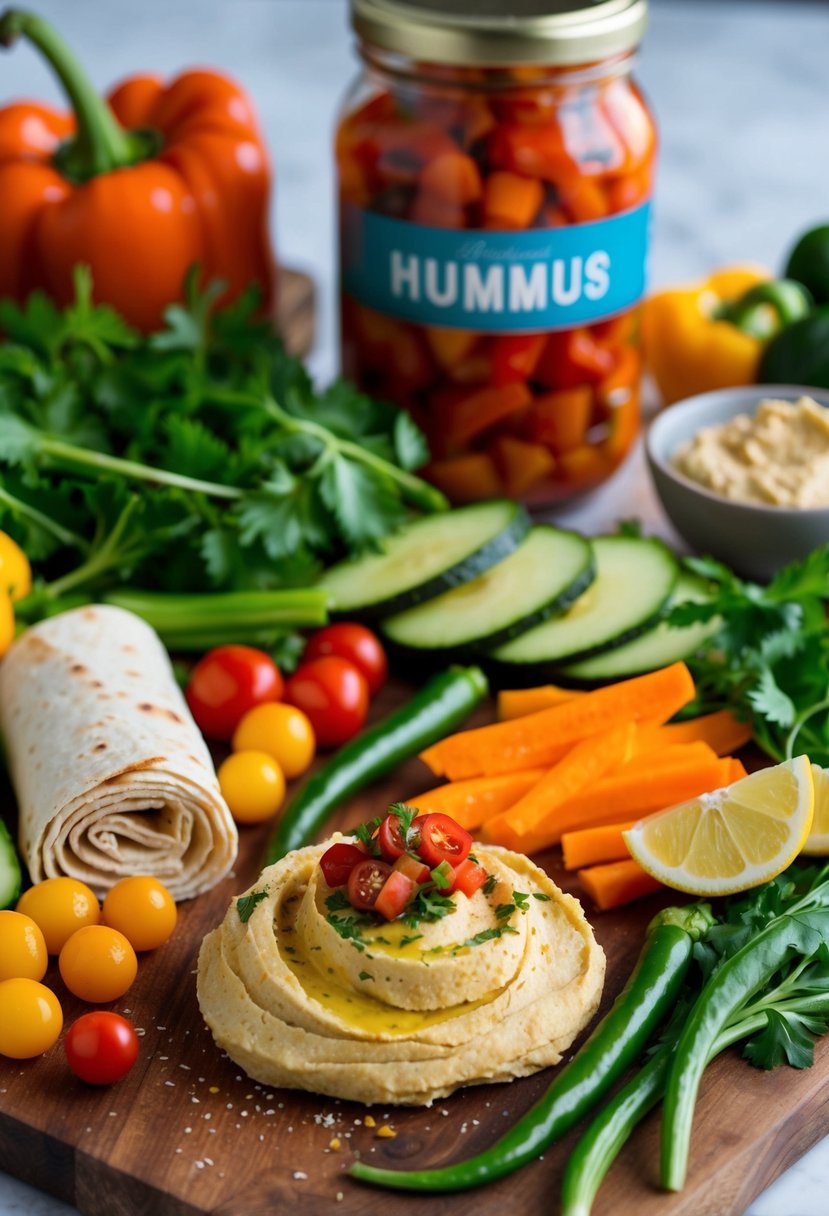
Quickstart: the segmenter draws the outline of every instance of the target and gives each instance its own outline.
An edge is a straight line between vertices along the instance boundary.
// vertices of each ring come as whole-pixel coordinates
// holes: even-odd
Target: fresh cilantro
[[[404,923],[410,927],[417,927],[421,921],[433,922],[442,919],[454,911],[456,906],[453,897],[442,894],[429,884],[424,884],[418,888],[417,892],[404,917]]]
[[[668,621],[679,626],[701,621],[715,621],[716,630],[689,663],[698,695],[685,714],[728,706],[739,716],[750,721],[757,744],[777,761],[805,752],[816,764],[829,765],[829,631],[826,627],[826,604],[829,599],[829,542],[815,549],[803,560],[782,568],[766,588],[740,579],[725,566],[708,558],[686,558],[687,567],[709,582],[710,598],[702,602],[683,602],[671,610]]]
[[[412,934],[403,935],[400,940],[400,944],[401,948],[413,943],[418,940],[421,940],[424,935],[416,933]]]
[[[244,896],[240,897],[236,900],[236,908],[240,920],[244,925],[248,922],[256,907],[261,901],[267,898],[267,889],[255,890]]]
[[[37,593],[19,607],[22,621],[60,609],[71,595],[98,596],[121,587],[127,578],[144,589],[163,592],[270,591],[310,585],[325,562],[378,546],[412,511],[442,510],[446,500],[411,471],[429,459],[425,440],[410,417],[392,406],[371,400],[344,380],[318,392],[300,361],[289,356],[269,324],[259,317],[253,292],[219,309],[217,284],[201,289],[196,275],[189,275],[183,301],[166,309],[164,327],[147,337],[135,332],[107,305],[95,305],[90,271],[76,270],[74,299],[64,310],[37,292],[22,305],[0,300],[0,526],[22,544],[36,565]],[[269,642],[285,634],[285,613],[269,635],[235,615],[236,641]],[[189,635],[201,634],[200,650],[213,643],[197,614]]]
[[[374,977],[369,973],[365,971],[361,971],[358,977],[360,981],[373,981]]]
[[[353,946],[360,951],[365,951],[366,945],[362,938],[362,927],[356,920],[350,917],[341,917],[331,913],[325,918],[339,936],[345,940],[350,941]]]
[[[513,903],[504,903],[496,906],[495,913],[496,916],[500,921],[511,917],[516,910],[516,905]]]
[[[506,933],[515,934],[519,933],[514,927],[507,925],[501,925],[483,930],[469,938],[453,949],[452,953],[455,954],[461,949],[467,947],[473,947],[484,943],[488,941],[499,939]]]
[[[443,890],[448,889],[452,882],[453,872],[451,865],[447,861],[443,861],[436,867],[430,871],[430,877],[432,881],[438,889]]]
[[[486,879],[482,886],[482,891],[487,895],[491,894],[497,884],[497,878],[495,874],[489,873]]]
[[[375,856],[379,855],[379,845],[376,839],[376,832],[382,822],[384,816],[377,816],[372,819],[362,823],[351,829],[351,834],[355,836],[366,848],[368,852]]]
[[[798,1069],[811,1067],[814,1059],[813,1035],[822,1035],[827,1029],[827,1020],[794,1011],[770,1008],[766,1011],[767,1027],[748,1040],[743,1051],[744,1057],[756,1067],[769,1070],[783,1063]]]
[[[545,893],[539,892],[533,892],[533,898],[539,901],[546,902],[551,902],[551,897]]]
[[[353,908],[343,888],[336,888],[325,900],[325,905],[329,912],[335,912]]]
[[[523,913],[526,913],[528,909],[530,894],[516,891],[512,892],[514,902],[517,909]]]

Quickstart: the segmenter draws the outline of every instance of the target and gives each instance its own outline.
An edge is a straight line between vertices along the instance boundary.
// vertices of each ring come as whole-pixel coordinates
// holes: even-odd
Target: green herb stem
[[[82,552],[88,551],[89,546],[81,536],[66,528],[49,516],[16,497],[0,484],[0,503],[6,506],[14,513],[26,517],[37,526],[48,532],[63,545],[78,549]]]
[[[130,480],[159,484],[229,500],[237,500],[244,496],[244,491],[238,488],[181,475],[170,470],[160,469],[68,443],[45,434],[37,433],[36,440],[39,451],[59,462],[64,462],[73,468],[93,469],[99,472],[110,472]]]

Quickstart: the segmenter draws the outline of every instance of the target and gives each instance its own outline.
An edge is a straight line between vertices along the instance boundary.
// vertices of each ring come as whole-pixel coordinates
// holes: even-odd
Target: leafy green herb
[[[443,497],[411,472],[429,458],[424,439],[410,418],[389,405],[374,402],[343,381],[317,392],[300,361],[289,357],[267,323],[256,318],[257,298],[249,293],[227,308],[215,309],[215,285],[201,292],[191,275],[185,302],[167,309],[165,328],[147,338],[131,330],[110,308],[93,304],[90,272],[80,267],[75,276],[76,299],[63,311],[37,292],[23,305],[0,301],[0,326],[6,338],[0,356],[0,527],[15,537],[34,560],[39,585],[20,613],[27,620],[62,606],[70,593],[98,597],[126,581],[159,592],[270,591],[309,585],[325,561],[376,547],[414,511],[443,509]],[[260,627],[238,641],[268,641],[267,629]],[[286,632],[283,623],[269,631],[275,641]]]
[[[352,834],[363,844],[371,855],[378,856],[380,851],[378,843],[376,839],[376,832],[383,820],[384,816],[377,816],[370,820],[362,823],[351,829]]]
[[[360,951],[364,951],[366,947],[362,937],[362,926],[354,918],[338,916],[332,913],[327,916],[327,921],[341,938],[350,941],[353,946]]]
[[[348,899],[344,889],[340,887],[335,889],[325,900],[325,905],[329,912],[335,912],[349,909],[353,911],[353,907]]]
[[[487,895],[491,894],[497,884],[497,878],[495,874],[490,873],[482,886],[482,891]]]
[[[262,900],[266,899],[268,894],[267,889],[253,891],[243,897],[239,897],[236,901],[236,908],[240,920],[244,925],[248,922],[256,907]]]
[[[374,977],[369,973],[365,971],[361,971],[358,977],[360,981],[373,981]]]
[[[508,925],[501,925],[483,930],[471,937],[467,939],[452,951],[453,955],[458,953],[459,950],[466,947],[473,947],[484,943],[488,941],[499,939],[506,933],[517,934],[518,930]]]
[[[516,891],[512,892],[514,902],[517,909],[523,913],[526,913],[528,909],[530,894]]]
[[[392,803],[389,808],[389,814],[395,815],[399,821],[401,831],[404,841],[408,842],[408,836],[414,820],[418,813],[418,808],[404,803]]]
[[[441,890],[446,890],[452,884],[453,872],[451,865],[447,861],[443,861],[436,867],[430,871],[430,878],[437,888]]]
[[[500,921],[511,917],[516,910],[516,906],[513,902],[496,905],[495,914]]]
[[[533,892],[533,898],[539,901],[546,902],[550,902],[552,897],[542,892]]]
[[[403,935],[400,940],[400,947],[402,948],[417,941],[422,939],[423,935],[418,933],[415,934]]]
[[[710,582],[712,598],[708,601],[679,603],[668,616],[669,623],[680,626],[710,620],[719,622],[715,633],[689,662],[697,688],[697,697],[688,714],[726,706],[750,721],[756,742],[777,762],[805,752],[816,763],[829,766],[829,631],[826,624],[826,603],[829,599],[829,542],[816,549],[803,560],[784,567],[766,587],[742,581],[726,567],[710,559],[686,559],[687,567]]]
[[[453,897],[444,895],[428,884],[419,887],[413,901],[410,905],[404,918],[404,923],[410,927],[416,927],[422,921],[432,922],[442,919],[456,909]]]

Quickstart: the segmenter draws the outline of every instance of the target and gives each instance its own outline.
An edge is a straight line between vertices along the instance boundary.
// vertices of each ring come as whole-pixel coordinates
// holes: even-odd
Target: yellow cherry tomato
[[[70,936],[80,928],[98,923],[100,919],[100,910],[97,898],[94,893],[87,885],[76,879],[68,877],[55,877],[38,883],[23,894],[17,902],[16,910],[28,916],[37,923],[43,934],[49,954],[57,955]]]
[[[15,623],[14,612],[11,599],[8,593],[0,587],[0,658],[5,654],[14,639],[15,631]]]
[[[59,1001],[51,990],[33,979],[17,977],[0,982],[0,1054],[16,1059],[27,1059],[44,1053],[55,1043],[59,1036],[63,1025],[63,1015]]]
[[[252,750],[233,753],[222,763],[218,771],[220,789],[235,821],[241,824],[257,823],[273,816],[282,804],[285,794],[285,778],[277,762],[264,752]]]
[[[0,911],[0,981],[15,978],[26,978],[37,981],[42,979],[47,969],[48,957],[44,937],[38,925],[29,917],[15,911]]]
[[[171,935],[176,925],[177,913],[175,902],[167,889],[153,876],[138,875],[120,880],[112,888],[105,897],[103,905],[103,919],[105,923],[123,934],[136,951],[152,950],[164,943]]]
[[[59,970],[67,988],[76,996],[91,1003],[108,1003],[124,995],[132,984],[137,974],[137,959],[133,947],[124,935],[115,929],[105,925],[93,925],[80,929],[67,940],[59,955]]]
[[[31,570],[29,562],[25,554],[18,544],[7,534],[0,531],[0,589],[7,591],[13,601],[17,601],[28,595],[31,589]]]
[[[283,703],[274,702],[263,704],[253,708],[243,716],[233,736],[232,745],[234,751],[255,750],[271,756],[279,765],[286,779],[292,779],[305,772],[314,758],[316,743],[313,728],[308,718],[299,708]]]

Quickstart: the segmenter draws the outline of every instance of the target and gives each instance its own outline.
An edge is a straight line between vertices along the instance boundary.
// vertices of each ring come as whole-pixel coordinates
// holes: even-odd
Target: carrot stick
[[[578,871],[578,877],[590,897],[600,910],[609,910],[645,896],[662,888],[663,884],[648,874],[632,859],[628,859],[592,866]]]
[[[691,766],[697,761],[700,765],[718,760],[717,753],[704,741],[670,744],[659,747],[651,747],[652,740],[649,736],[649,727],[636,733],[633,754],[626,763],[623,771],[630,774],[653,771],[656,767],[661,769]]]
[[[730,784],[748,775],[747,769],[740,759],[736,757],[730,757],[730,772],[727,784]]]
[[[490,819],[483,827],[482,838],[490,842],[513,840],[524,836],[550,820],[558,808],[583,791],[590,791],[604,775],[624,764],[631,751],[636,727],[629,722],[580,741],[521,798],[505,812]]]
[[[437,775],[445,775],[453,780],[482,775],[491,775],[555,763],[573,743],[624,722],[665,722],[694,696],[693,680],[685,663],[675,663],[663,669],[604,687],[527,716],[455,734],[425,750],[420,756]]]
[[[582,691],[569,689],[551,684],[534,688],[511,690],[502,690],[497,697],[497,709],[499,721],[503,721],[525,716],[564,702],[574,697],[584,695]]]
[[[411,800],[421,813],[441,812],[449,815],[468,830],[474,830],[487,820],[513,805],[546,774],[547,769],[538,768],[492,777],[478,778],[448,783],[425,792]]]
[[[589,827],[568,832],[562,834],[561,842],[564,868],[569,870],[581,868],[603,862],[621,860],[629,857],[629,850],[622,836],[622,832],[633,826],[637,820],[631,820],[624,823]]]
[[[730,710],[725,709],[677,723],[671,723],[653,728],[653,746],[668,744],[701,741],[708,743],[718,755],[723,756],[736,750],[751,739],[752,734],[750,725],[737,719]],[[643,731],[641,737],[642,747],[648,746],[651,741],[647,732]]]
[[[631,773],[624,769],[612,777],[606,778],[561,806],[547,820],[531,831],[521,835],[505,831],[492,841],[526,853],[538,852],[560,842],[563,833],[581,828],[622,822],[634,817],[643,817],[703,793],[720,788],[729,782],[730,759],[715,759],[703,765],[696,764],[674,768],[655,769],[650,773],[639,771]],[[494,824],[491,820],[487,826],[491,829]]]

